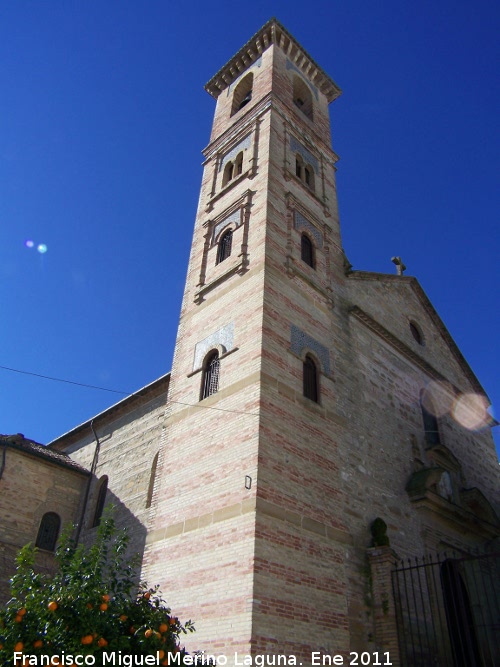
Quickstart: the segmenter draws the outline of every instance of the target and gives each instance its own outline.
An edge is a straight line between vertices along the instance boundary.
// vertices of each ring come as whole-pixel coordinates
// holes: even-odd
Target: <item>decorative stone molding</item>
[[[291,341],[290,348],[292,352],[301,358],[304,348],[312,351],[321,363],[322,371],[326,376],[331,376],[330,359],[329,351],[326,347],[296,326],[292,324],[291,327]]]
[[[469,535],[474,535],[481,538],[491,539],[500,536],[500,521],[493,508],[486,498],[477,488],[456,490],[452,477],[448,471],[441,467],[427,467],[413,473],[407,483],[406,490],[411,501],[415,507],[429,516],[434,522],[437,518],[451,526],[461,535],[466,527]]]
[[[341,90],[333,81],[315,62],[295,39],[276,19],[272,18],[249,40],[227,64],[212,77],[205,87],[208,93],[216,98],[237,80],[241,74],[257,62],[263,52],[273,44],[281,48],[295,67],[317,86],[326,97],[329,104],[341,94]]]
[[[303,158],[304,162],[310,164],[313,168],[316,174],[319,174],[319,160],[300,142],[292,135],[290,135],[290,150],[292,154],[299,154]]]
[[[213,169],[211,190],[205,208],[206,212],[210,212],[214,208],[214,204],[231,190],[237,184],[247,178],[253,179],[257,173],[258,155],[258,143],[260,123],[260,119],[256,116],[250,124],[246,124],[236,134],[217,146],[215,152],[207,151],[206,154],[210,153],[207,160],[213,160]],[[223,186],[222,181],[224,169],[228,162],[235,159],[240,152],[243,152],[243,163],[244,167],[241,174],[234,176],[228,183]]]
[[[298,211],[294,211],[294,226],[297,231],[306,230],[314,239],[316,243],[317,248],[323,248],[323,235],[319,229],[314,225],[304,216]]]
[[[317,101],[318,99],[318,91],[317,87],[312,84],[307,77],[305,77],[302,71],[288,58],[286,60],[286,70],[292,70],[298,73],[303,81],[307,85],[314,95]]]
[[[236,79],[228,86],[227,91],[227,96],[229,97],[236,86],[239,82],[241,78],[256,69],[260,69],[262,65],[262,57],[260,56],[252,65],[244,70],[237,79]]]
[[[334,308],[333,293],[331,286],[333,279],[330,254],[330,247],[328,241],[331,235],[331,229],[328,224],[320,221],[290,192],[286,192],[285,197],[287,208],[287,253],[285,263],[286,270],[290,277],[299,277],[324,297],[330,308]],[[298,254],[298,246],[294,237],[293,230],[300,232],[304,228],[314,239],[316,248],[324,254],[325,274],[315,271],[307,271],[307,267],[303,267]]]
[[[233,159],[241,152],[247,149],[251,146],[251,135],[247,135],[247,136],[234,146],[230,150],[224,154],[218,162],[218,171],[221,172],[224,168],[228,161]]]
[[[332,156],[325,156],[322,151],[318,150],[317,143],[312,141],[304,136],[303,132],[292,124],[291,120],[287,118],[283,118],[285,139],[284,144],[283,167],[283,176],[286,181],[292,180],[300,184],[308,193],[312,197],[319,202],[323,209],[323,213],[325,217],[331,217],[331,212],[326,194],[325,177],[325,169],[339,157],[332,152]],[[305,184],[301,179],[296,176],[295,169],[295,157],[298,153],[300,155],[305,164],[309,164],[315,172],[315,185],[313,189]],[[299,135],[301,139],[297,138]]]
[[[206,293],[231,275],[246,272],[248,265],[248,239],[251,203],[252,197],[254,193],[250,190],[246,190],[241,196],[219,215],[203,224],[205,230],[203,251],[198,282],[198,287],[193,300],[198,303],[202,302]],[[224,230],[230,227],[234,230],[244,227],[239,250],[234,246],[231,254],[239,260],[228,263],[226,270],[207,281],[207,273],[208,253],[217,243]]]
[[[219,354],[223,354],[234,349],[234,322],[231,322],[212,333],[196,344],[195,348],[193,364],[193,372],[194,372],[202,367],[204,358],[209,351],[216,348],[219,350]]]

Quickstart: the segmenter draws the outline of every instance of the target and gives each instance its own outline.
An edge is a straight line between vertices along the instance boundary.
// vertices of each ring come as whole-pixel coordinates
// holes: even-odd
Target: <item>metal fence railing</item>
[[[500,663],[500,554],[456,556],[438,555],[397,563],[392,575],[392,582],[396,612],[401,662],[406,667],[498,667]]]

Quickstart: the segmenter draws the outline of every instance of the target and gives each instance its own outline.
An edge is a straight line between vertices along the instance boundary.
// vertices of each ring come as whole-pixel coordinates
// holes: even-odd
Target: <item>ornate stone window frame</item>
[[[284,119],[284,137],[283,172],[285,180],[297,182],[312,197],[317,200],[322,207],[325,217],[330,217],[331,213],[326,194],[325,177],[325,170],[327,165],[331,163],[315,145],[286,119]],[[310,165],[314,172],[314,189],[307,185],[304,180],[296,175],[296,154],[300,155],[305,164]],[[332,169],[335,169],[333,162]]]
[[[321,374],[333,381],[333,373],[330,362],[330,350],[324,345],[305,332],[298,326],[290,324],[290,352],[303,362],[308,354],[315,362],[317,367],[318,379],[319,384]]]
[[[198,283],[194,298],[195,302],[200,303],[205,299],[205,294],[230,276],[237,273],[242,274],[246,272],[249,263],[248,250],[248,239],[251,203],[253,194],[252,190],[247,190],[238,199],[220,214],[204,223],[205,232],[203,253]],[[221,236],[230,227],[233,232],[233,242],[231,256],[236,255],[238,259],[237,263],[230,263],[227,270],[210,281],[206,282],[208,254],[210,249],[217,245]],[[242,241],[238,248],[235,242],[234,231],[243,226]]]
[[[287,250],[285,264],[287,272],[290,277],[298,276],[323,295],[332,308],[334,304],[332,288],[333,275],[329,244],[327,240],[330,238],[331,230],[328,224],[320,221],[290,192],[286,192],[285,197],[287,209]],[[300,251],[300,243],[297,243],[296,232],[299,236],[305,231],[314,243],[315,267],[310,267],[301,260]],[[324,253],[325,275],[321,274],[318,270],[318,253]]]
[[[257,173],[258,155],[258,146],[260,119],[255,117],[250,125],[246,125],[232,138],[228,141],[210,158],[214,163],[211,189],[206,207],[206,212],[213,210],[215,203],[246,178],[253,179]],[[243,165],[248,168],[243,168],[241,174],[236,174],[226,183],[222,185],[224,170],[228,162],[236,159],[241,151],[243,155]],[[250,150],[250,156],[245,155]]]
[[[218,351],[220,361],[230,354],[239,349],[234,345],[235,327],[234,322],[232,321],[213,332],[201,340],[197,342],[194,349],[194,353],[192,370],[187,376],[188,378],[202,371],[204,367],[204,362],[211,351]]]

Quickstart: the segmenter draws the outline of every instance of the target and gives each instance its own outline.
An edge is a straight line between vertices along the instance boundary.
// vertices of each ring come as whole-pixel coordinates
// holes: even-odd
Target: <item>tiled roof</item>
[[[13,435],[0,435],[0,449],[5,447],[12,448],[30,455],[41,458],[48,462],[70,469],[78,473],[87,475],[91,473],[64,453],[51,449],[31,440],[27,439],[21,434],[15,434]]]

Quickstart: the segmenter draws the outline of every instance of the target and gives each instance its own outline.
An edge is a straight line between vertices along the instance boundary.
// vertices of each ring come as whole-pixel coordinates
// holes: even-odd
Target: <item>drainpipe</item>
[[[2,462],[0,468],[0,479],[2,478],[6,463],[6,458],[7,442],[8,441],[4,440],[3,445]]]
[[[92,480],[95,474],[97,466],[100,447],[100,442],[98,437],[94,428],[94,419],[90,423],[90,427],[94,436],[96,443],[94,454],[89,477],[85,492],[84,500],[79,523],[78,521],[75,537],[75,546],[77,546],[79,541],[86,513]]]

